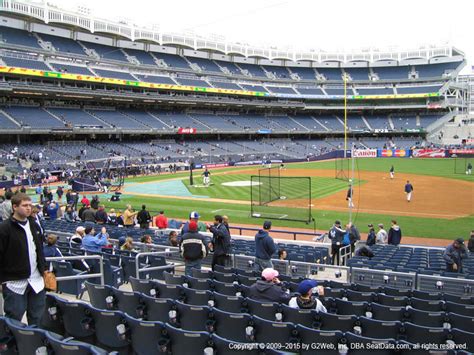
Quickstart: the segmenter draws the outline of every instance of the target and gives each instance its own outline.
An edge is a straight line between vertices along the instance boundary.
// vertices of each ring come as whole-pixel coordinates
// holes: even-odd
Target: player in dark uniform
[[[211,173],[209,172],[207,168],[205,168],[205,171],[201,174],[203,177],[203,183],[205,186],[209,186],[210,182],[210,177]]]
[[[390,178],[393,179],[394,177],[394,166],[392,165],[390,169]]]
[[[410,202],[411,200],[412,193],[414,189],[412,184],[407,180],[404,190],[406,194],[407,201]]]

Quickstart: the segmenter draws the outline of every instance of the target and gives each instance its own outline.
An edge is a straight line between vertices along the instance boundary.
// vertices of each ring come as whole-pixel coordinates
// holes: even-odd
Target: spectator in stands
[[[355,249],[355,243],[361,239],[360,233],[359,232],[357,228],[353,223],[349,222],[346,226],[347,228],[347,232],[349,232],[349,239],[351,247],[351,253],[354,253]]]
[[[279,272],[272,268],[267,268],[262,271],[262,279],[258,281],[250,287],[249,297],[255,300],[263,302],[274,302],[288,304],[290,299],[290,295],[288,291],[283,287],[279,279],[278,280]]]
[[[50,220],[56,220],[58,215],[59,205],[59,203],[55,203],[53,200],[48,206],[47,208],[47,212]]]
[[[215,266],[216,265],[226,266],[230,263],[231,243],[231,237],[228,230],[223,223],[223,217],[220,215],[215,215],[213,225],[207,225],[207,227],[212,234],[213,234],[212,241],[213,256],[211,265],[213,271]]]
[[[285,249],[282,249],[278,250],[278,259],[281,260],[286,260],[287,258],[287,251]]]
[[[402,237],[402,233],[400,228],[397,224],[396,220],[392,220],[391,223],[392,224],[388,234],[388,244],[395,245],[399,245],[401,242]]]
[[[104,224],[108,222],[108,216],[106,210],[105,212],[105,207],[104,205],[100,205],[98,208],[97,212],[95,214],[95,219],[97,224]]]
[[[56,189],[56,193],[58,197],[58,201],[61,201],[62,197],[64,193],[63,187],[62,186],[58,186],[57,191]]]
[[[134,241],[132,237],[128,237],[124,240],[126,241],[121,245],[120,250],[127,251],[134,251],[135,249],[133,243]]]
[[[166,216],[164,214],[164,210],[160,211],[158,216],[155,217],[154,224],[157,228],[162,229],[166,229],[168,226],[168,220]]]
[[[96,212],[89,206],[91,205],[86,205],[86,208],[83,210],[82,215],[82,221],[84,222],[95,223],[96,220],[95,217]]]
[[[83,205],[90,205],[90,202],[86,195],[83,195],[83,199],[82,197],[81,202]]]
[[[151,244],[153,243],[152,238],[149,234],[146,234],[142,236],[140,240],[142,242],[140,243],[147,244]]]
[[[342,246],[342,242],[346,231],[341,228],[341,222],[337,219],[334,224],[328,233],[328,236],[331,241],[331,255],[333,262],[333,264],[339,265],[339,260],[340,250]]]
[[[168,236],[168,243],[169,245],[174,247],[178,246],[178,236],[176,231],[171,231]]]
[[[11,191],[7,191],[4,195],[5,200],[4,200],[0,206],[0,217],[2,221],[4,221],[8,220],[13,212],[12,203],[11,201],[13,194]]]
[[[97,195],[94,195],[91,200],[90,205],[92,209],[97,210],[99,206],[99,199]]]
[[[468,242],[468,248],[469,252],[474,253],[474,230],[472,230],[470,236],[470,238]]]
[[[85,228],[82,226],[78,226],[76,229],[76,233],[70,237],[69,241],[70,247],[81,247],[82,244],[82,240],[85,235]]]
[[[142,209],[138,212],[137,217],[137,221],[140,226],[141,229],[147,229],[150,225],[151,219],[152,221],[150,213],[146,210],[146,205],[142,205]]]
[[[388,236],[383,224],[378,224],[379,231],[377,232],[376,239],[376,243],[379,244],[387,244]]]
[[[133,211],[131,205],[127,205],[125,210],[122,216],[123,217],[123,221],[124,227],[134,227],[135,224],[134,219],[138,213],[138,212]]]
[[[369,227],[369,231],[367,237],[366,244],[367,246],[371,246],[375,244],[376,244],[376,237],[375,230],[373,224],[369,224],[368,227]]]
[[[374,257],[374,254],[372,250],[369,246],[360,246],[355,252],[355,256],[359,256],[371,258]]]
[[[104,247],[109,244],[108,239],[108,234],[105,227],[102,227],[101,232],[94,236],[95,231],[93,226],[88,225],[85,229],[85,235],[82,241],[82,248],[89,252],[100,252],[102,247]]]
[[[300,294],[291,298],[288,305],[293,308],[302,309],[314,309],[319,312],[327,312],[327,310],[320,300],[314,296],[314,292],[319,296],[324,296],[324,288],[316,286],[318,281],[314,280],[307,279],[300,282],[296,291]]]
[[[78,219],[78,217],[77,212],[74,211],[71,205],[68,205],[66,208],[64,216],[64,218],[66,221],[71,223],[77,221]]]
[[[450,272],[454,272],[463,273],[463,259],[466,259],[468,256],[467,248],[465,247],[463,238],[457,238],[453,243],[447,246],[444,252],[443,257],[446,263],[446,271]]]
[[[43,252],[45,257],[59,257],[63,256],[61,252],[59,250],[56,245],[58,239],[56,235],[52,234],[48,234],[47,238],[46,239],[46,243],[43,247]]]
[[[108,222],[106,223],[113,225],[117,225],[117,215],[115,211],[116,210],[112,208],[109,210],[108,217]]]
[[[221,216],[223,217],[223,223],[227,230],[228,230],[229,234],[230,234],[229,218],[229,217],[225,215]]]
[[[180,252],[185,262],[185,276],[192,276],[192,269],[196,269],[201,270],[201,265],[202,259],[206,257],[208,252],[208,245],[210,242],[207,237],[204,236],[198,232],[198,226],[196,221],[190,221],[188,228],[188,232],[183,235],[179,243]]]
[[[191,221],[196,221],[197,224],[200,216],[198,212],[196,211],[192,211],[189,216],[189,221],[186,222],[183,226],[181,230],[181,235],[183,235],[188,232],[188,226]],[[198,228],[199,230],[199,225]]]
[[[79,220],[83,220],[83,212],[87,209],[87,205],[82,205],[82,206],[78,211],[78,217],[81,219]]]
[[[42,240],[44,240],[44,229],[43,218],[41,214],[40,215],[41,210],[39,206],[37,205],[35,206],[33,206],[31,216],[32,219],[34,219],[40,230]]]
[[[265,221],[263,224],[263,229],[259,230],[255,236],[255,271],[261,271],[268,268],[273,268],[273,264],[271,260],[272,255],[278,250],[272,238],[269,234],[272,225],[271,221]]]
[[[2,287],[4,305],[3,309],[6,316],[21,321],[25,312],[29,325],[38,325],[44,312],[45,300],[43,273],[47,267],[43,252],[42,242],[39,229],[34,221],[30,216],[32,207],[31,199],[28,195],[20,193],[11,198],[13,212],[12,217],[0,223],[0,283]]]

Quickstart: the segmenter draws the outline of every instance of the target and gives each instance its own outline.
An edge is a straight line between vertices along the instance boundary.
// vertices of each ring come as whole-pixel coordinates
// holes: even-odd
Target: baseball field
[[[355,159],[354,170],[354,189],[352,217],[355,224],[365,233],[368,223],[376,224],[381,223],[388,227],[391,219],[396,219],[406,237],[453,239],[457,237],[468,238],[470,231],[474,229],[474,176],[454,171],[454,159],[367,158]],[[189,173],[168,174],[130,178],[126,180],[121,201],[117,202],[105,202],[108,208],[122,209],[128,203],[138,210],[144,203],[151,212],[163,210],[169,218],[186,219],[190,211],[197,210],[205,221],[211,221],[216,213],[228,215],[232,224],[260,225],[263,220],[251,217],[250,208],[250,181],[252,175],[256,175],[261,166],[211,169],[211,186],[203,186],[200,169],[194,172],[194,186],[189,185]],[[311,179],[311,206],[306,202],[282,199],[276,202],[274,207],[283,218],[274,220],[274,226],[313,229],[313,224],[283,220],[284,216],[289,214],[296,209],[311,209],[317,230],[328,230],[336,218],[344,222],[348,221],[349,213],[346,195],[348,182],[335,179],[335,161],[320,162],[288,164],[280,172],[282,177],[305,176]],[[407,202],[403,187],[408,179],[414,187],[412,202]],[[395,179],[390,179],[389,170],[393,164],[395,171]],[[292,186],[297,191],[300,186]],[[474,164],[474,159],[469,160]]]

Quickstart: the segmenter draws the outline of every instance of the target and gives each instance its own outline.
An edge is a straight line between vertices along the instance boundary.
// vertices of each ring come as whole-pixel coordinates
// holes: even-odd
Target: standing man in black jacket
[[[343,239],[346,232],[345,230],[341,228],[341,222],[338,220],[336,220],[333,226],[329,231],[328,236],[331,241],[331,255],[333,262],[333,264],[339,265],[339,260],[340,250],[343,245],[342,244]]]
[[[182,236],[179,244],[180,252],[185,261],[185,276],[192,276],[192,269],[196,269],[201,270],[201,265],[202,259],[206,257],[208,253],[208,246],[209,242],[208,238],[204,236],[198,232],[198,225],[196,221],[190,221],[188,227],[188,231]]]
[[[2,286],[4,302],[4,311],[6,316],[21,321],[26,310],[29,325],[38,325],[42,316],[45,304],[45,296],[43,274],[46,262],[44,257],[40,230],[38,226],[30,216],[32,209],[31,198],[25,194],[19,193],[12,197],[13,216],[0,224],[0,282]]]
[[[147,229],[149,226],[151,221],[151,217],[150,213],[146,210],[146,205],[142,205],[142,210],[138,212],[137,216],[137,220],[139,224],[141,229]]]
[[[209,230],[213,235],[212,242],[213,250],[212,267],[213,271],[215,265],[227,266],[229,262],[231,250],[231,239],[230,234],[223,222],[223,217],[220,215],[215,215],[214,225],[209,225],[207,226]]]

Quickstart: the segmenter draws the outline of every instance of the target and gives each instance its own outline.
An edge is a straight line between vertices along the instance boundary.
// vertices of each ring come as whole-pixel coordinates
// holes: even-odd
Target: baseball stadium
[[[474,158],[473,75],[466,73],[471,59],[456,46],[443,45],[395,50],[364,49],[358,52],[303,51],[245,44],[191,34],[178,34],[97,14],[79,6],[75,11],[52,3],[29,0],[4,0],[0,2],[0,284],[0,353],[10,354],[367,354],[468,354],[474,352]]]

